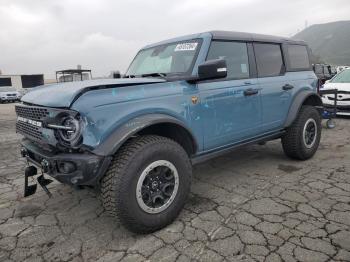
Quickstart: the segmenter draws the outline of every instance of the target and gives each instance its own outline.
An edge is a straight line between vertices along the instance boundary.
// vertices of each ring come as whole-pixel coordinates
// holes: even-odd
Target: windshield
[[[346,70],[344,70],[334,77],[330,82],[333,83],[350,83],[350,70],[348,69]]]
[[[126,74],[126,77],[143,76],[163,76],[171,74],[189,74],[192,68],[197,55],[200,48],[200,40],[196,39],[192,40],[166,44],[157,46],[142,50],[138,53],[133,61],[130,66]]]
[[[15,88],[7,87],[0,87],[0,92],[16,92],[16,89]]]

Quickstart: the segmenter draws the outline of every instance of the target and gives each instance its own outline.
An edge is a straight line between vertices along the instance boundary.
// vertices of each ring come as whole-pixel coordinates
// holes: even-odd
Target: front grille
[[[26,106],[22,106],[18,105],[20,106],[16,106],[15,111],[16,109],[17,116],[19,116],[30,119],[35,120],[42,120],[48,116],[49,114],[48,110],[46,108],[36,107]]]
[[[8,97],[12,97],[16,96],[16,94],[7,94]]]
[[[41,127],[38,127],[25,122],[17,121],[16,126],[16,131],[21,134],[25,136],[33,139],[39,141],[42,139],[42,134]]]
[[[33,120],[38,121],[42,123],[42,122],[49,114],[48,110],[46,108],[31,106],[21,105],[17,105],[15,108],[17,116],[17,117],[21,117],[29,120]],[[43,137],[42,132],[42,127],[36,125],[32,123],[25,121],[17,120],[16,125],[16,131],[24,136],[37,141],[41,141]]]
[[[350,98],[339,98],[338,96],[338,101],[350,101]],[[334,101],[335,100],[334,97],[332,97],[328,96],[328,99]]]

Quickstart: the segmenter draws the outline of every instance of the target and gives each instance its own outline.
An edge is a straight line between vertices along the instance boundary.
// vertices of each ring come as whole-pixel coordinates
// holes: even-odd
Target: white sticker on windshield
[[[191,51],[196,50],[196,46],[197,48],[198,43],[194,42],[190,42],[192,43],[183,43],[176,45],[174,52],[175,51]]]

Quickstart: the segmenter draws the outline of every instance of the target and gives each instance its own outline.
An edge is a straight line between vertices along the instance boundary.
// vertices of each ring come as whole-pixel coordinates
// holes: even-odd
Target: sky
[[[290,37],[305,28],[305,22],[310,25],[350,19],[350,0],[344,0],[197,0],[129,0],[125,1],[115,0],[0,0],[0,69],[3,74],[29,74],[44,73],[46,78],[53,78],[56,70],[75,68],[79,63],[83,68],[92,69],[93,76],[108,76],[112,70],[120,70],[123,74],[138,50],[148,44],[182,35],[213,30],[228,30],[277,35]]]

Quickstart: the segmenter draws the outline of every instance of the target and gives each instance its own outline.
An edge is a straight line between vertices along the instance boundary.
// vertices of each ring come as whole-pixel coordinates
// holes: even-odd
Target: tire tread
[[[128,189],[124,182],[123,178],[126,169],[135,156],[141,149],[150,144],[159,143],[168,148],[174,151],[174,145],[180,155],[185,155],[189,166],[190,164],[187,154],[181,146],[174,141],[168,138],[154,135],[146,135],[133,138],[126,142],[118,151],[113,158],[109,168],[106,173],[101,182],[101,199],[103,206],[107,212],[121,221],[123,225],[133,232],[142,233],[150,233],[160,228],[158,226],[152,227],[146,227],[137,222],[134,217],[129,215],[123,204],[123,199],[117,196],[123,195]]]
[[[291,158],[300,160],[304,160],[308,159],[313,156],[313,155],[317,149],[320,137],[320,133],[316,135],[318,135],[315,147],[313,149],[310,153],[305,153],[301,139],[305,121],[307,120],[308,116],[312,114],[316,116],[317,115],[316,119],[315,119],[318,126],[318,132],[320,132],[321,125],[320,124],[321,120],[318,112],[316,108],[312,106],[308,105],[303,105],[301,108],[297,117],[291,126],[287,129],[286,133],[282,138],[282,146],[284,151],[287,156]]]

